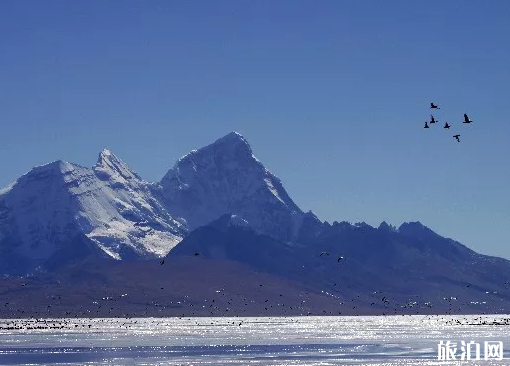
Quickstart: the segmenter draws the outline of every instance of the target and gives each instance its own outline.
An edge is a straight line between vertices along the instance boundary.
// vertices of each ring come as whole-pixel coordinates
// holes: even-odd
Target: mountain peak
[[[427,227],[423,225],[420,221],[417,221],[413,222],[406,222],[402,223],[398,230],[400,231],[401,230],[411,229],[418,230],[428,229]]]
[[[225,214],[237,214],[245,220],[255,229],[283,240],[288,240],[296,234],[298,224],[303,213],[288,195],[279,179],[266,169],[262,163],[253,155],[250,145],[242,135],[236,132],[231,132],[206,146],[191,152],[180,159],[167,173],[161,181],[162,193],[167,210],[175,217],[181,217],[185,219],[190,229],[205,225]]]
[[[398,228],[398,232],[407,236],[420,237],[421,237],[433,234],[433,235],[437,236],[438,234],[433,231],[429,228],[424,225],[421,222],[417,221],[415,222],[405,222]]]
[[[61,160],[56,160],[56,161],[33,167],[27,174],[44,172],[51,171],[60,171],[65,168],[66,165],[71,164],[65,162]]]
[[[382,221],[378,228],[378,229],[384,231],[392,232],[396,232],[397,231],[396,227],[390,224],[389,225],[386,221]]]
[[[65,175],[72,173],[75,169],[79,169],[83,168],[78,165],[62,161],[63,160],[58,160],[46,164],[34,167],[29,171],[20,177],[12,184],[7,188],[1,191],[5,193],[9,191],[16,185],[24,186],[25,185],[35,181],[62,180]]]
[[[222,147],[222,149],[232,149],[230,150],[237,153],[242,152],[246,154],[252,155],[252,151],[251,147],[248,142],[240,133],[233,131],[224,136],[217,140],[211,145],[218,147]]]
[[[130,167],[115,155],[111,150],[107,149],[103,149],[100,153],[96,165],[94,166],[94,170],[100,179],[108,179],[112,177],[122,178],[126,180],[135,179],[141,179]]]
[[[193,150],[188,154],[184,156],[177,162],[176,166],[183,162],[192,160],[201,159],[202,156],[213,156],[222,160],[227,160],[246,161],[244,162],[253,161],[258,162],[258,160],[253,156],[251,147],[248,142],[240,133],[233,131],[218,139],[212,143],[197,150]]]
[[[101,150],[100,154],[99,152],[98,163],[103,160],[108,159],[112,159],[119,160],[111,150],[104,148],[106,149]]]
[[[104,164],[113,165],[117,165],[122,163],[121,159],[119,159],[111,150],[104,148],[99,154],[98,159],[96,165],[106,165]]]
[[[251,151],[251,146],[250,148],[249,144],[245,138],[239,133],[235,131],[233,131],[215,141],[213,144],[242,144],[249,148]]]

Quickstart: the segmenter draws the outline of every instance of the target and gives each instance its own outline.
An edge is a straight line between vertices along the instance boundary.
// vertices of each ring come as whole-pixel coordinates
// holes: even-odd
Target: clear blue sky
[[[397,226],[406,221],[420,221],[442,235],[453,238],[482,253],[510,257],[510,119],[510,1],[379,1],[240,1],[6,1],[0,2],[0,182],[2,188],[34,166],[60,159],[92,167],[101,148],[110,148],[148,181],[158,181],[177,158],[234,130],[243,134],[251,144],[256,156],[283,181],[290,195],[303,210],[312,209],[322,220],[364,221],[376,227],[383,219]],[[422,127],[429,118],[431,100],[443,107],[434,116],[452,125],[450,132],[437,125],[427,131]],[[476,122],[468,126],[461,124],[464,111]],[[461,143],[454,142],[453,133],[461,133]]]

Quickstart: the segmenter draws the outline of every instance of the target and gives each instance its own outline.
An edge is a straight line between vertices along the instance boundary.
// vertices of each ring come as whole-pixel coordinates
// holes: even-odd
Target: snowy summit
[[[161,181],[161,196],[166,208],[173,216],[185,218],[190,230],[206,224],[225,214],[235,214],[247,221],[252,228],[281,240],[290,240],[294,239],[304,214],[288,195],[279,179],[265,168],[261,162],[253,155],[251,147],[243,136],[236,132],[231,132],[213,143],[198,150],[195,150],[181,158],[167,173]]]

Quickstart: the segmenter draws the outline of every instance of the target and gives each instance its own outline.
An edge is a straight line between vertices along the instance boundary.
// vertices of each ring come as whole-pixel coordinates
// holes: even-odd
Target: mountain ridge
[[[90,168],[58,160],[32,169],[0,192],[0,274],[19,276],[17,280],[0,279],[0,298],[11,305],[0,311],[4,316],[15,316],[28,307],[33,315],[41,314],[30,302],[36,298],[46,305],[48,291],[63,292],[82,302],[95,303],[98,291],[129,293],[136,300],[121,299],[135,314],[228,315],[254,314],[258,315],[327,313],[332,314],[366,314],[503,311],[510,310],[510,261],[477,253],[455,240],[443,237],[418,221],[402,223],[398,228],[383,221],[377,228],[362,222],[321,222],[312,211],[303,212],[287,193],[280,179],[266,169],[254,155],[246,139],[235,131],[200,149],[194,150],[177,161],[160,182],[147,182],[111,151],[104,148],[99,154],[96,164]],[[223,307],[203,308],[204,296],[219,296],[224,298]],[[19,278],[30,278],[28,288],[23,288],[13,303],[12,288],[18,287]],[[59,315],[74,311],[72,301],[50,310]],[[260,290],[262,278],[272,283],[272,291]],[[86,291],[75,298],[73,286],[79,286]],[[168,307],[156,305],[171,300],[179,304]],[[104,316],[113,314],[99,307],[95,312]],[[214,292],[203,283],[211,283],[220,288]],[[194,300],[184,308],[188,292]],[[306,304],[310,296],[315,297],[315,306]],[[240,297],[236,308],[229,299]],[[283,295],[287,297],[285,309],[280,299]],[[179,293],[166,292],[167,285]],[[184,283],[174,283],[177,277]],[[126,314],[119,307],[118,314]]]
[[[402,223],[398,229],[382,221],[377,229],[365,223],[350,224],[346,222],[321,222],[312,211],[303,212],[286,192],[280,179],[273,174],[255,157],[248,141],[239,132],[231,132],[211,143],[182,156],[159,182],[147,182],[109,149],[102,149],[95,165],[90,168],[60,160],[35,167],[12,184],[0,191],[0,252],[13,254],[15,258],[32,255],[34,264],[49,258],[62,246],[80,233],[84,234],[106,255],[116,259],[142,259],[164,257],[192,231],[208,224],[227,214],[234,215],[239,221],[260,233],[284,242],[314,245],[322,240],[329,240],[342,230],[365,227],[389,233],[395,232],[413,238],[424,238],[433,243],[438,235],[418,221]],[[466,246],[452,240],[450,248],[452,256]],[[427,248],[441,252],[443,247]]]

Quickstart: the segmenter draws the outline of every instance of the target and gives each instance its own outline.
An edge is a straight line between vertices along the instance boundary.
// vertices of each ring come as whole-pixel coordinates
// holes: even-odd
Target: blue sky
[[[60,159],[92,167],[101,148],[110,148],[147,180],[158,181],[179,157],[234,130],[244,134],[259,159],[282,180],[288,192],[303,210],[313,210],[321,220],[364,221],[375,226],[384,220],[395,225],[418,220],[444,236],[451,237],[482,253],[510,257],[510,129],[508,115],[510,88],[510,1],[496,1],[207,1],[74,1],[0,1],[0,187],[4,187],[34,166]],[[429,103],[433,101],[443,108],[434,114],[442,123],[426,131],[423,126],[430,115]],[[475,122],[468,126],[461,124],[465,111]],[[445,119],[452,127],[450,131],[440,128]],[[461,143],[454,142],[453,133],[461,133]]]

